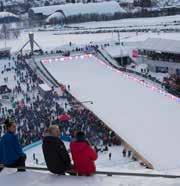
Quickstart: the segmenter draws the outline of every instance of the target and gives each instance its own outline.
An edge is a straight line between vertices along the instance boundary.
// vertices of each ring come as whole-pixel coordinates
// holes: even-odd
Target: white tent
[[[148,38],[137,47],[138,49],[145,50],[160,52],[165,52],[169,53],[180,54],[180,40],[165,39],[161,38]]]

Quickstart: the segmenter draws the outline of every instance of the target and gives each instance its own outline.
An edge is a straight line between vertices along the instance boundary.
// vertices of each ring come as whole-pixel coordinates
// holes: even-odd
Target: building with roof
[[[5,58],[10,58],[11,54],[11,48],[5,47],[7,48],[0,48],[0,59]]]
[[[20,21],[20,18],[16,15],[12,13],[8,12],[0,12],[0,24],[3,23],[9,23],[16,22]]]
[[[46,20],[47,23],[50,24],[59,24],[63,25],[63,24],[65,20],[65,16],[63,12],[61,11],[57,11],[59,12],[56,12],[52,14],[49,16],[48,17]]]
[[[91,3],[85,3],[87,4],[79,3],[74,3],[76,4],[70,3],[61,5],[57,5],[40,7],[31,8],[29,11],[29,16],[31,20],[44,20],[49,16],[55,13],[56,12],[62,12],[68,22],[77,22],[90,21],[101,20],[105,19],[105,15],[108,19],[113,19],[113,17],[126,13],[126,11],[122,8],[120,6],[117,2],[113,1],[109,1],[111,2]]]
[[[139,52],[139,57],[137,61],[138,63],[142,64],[148,64],[150,70],[156,72],[162,72],[167,73],[180,75],[180,41],[176,40],[167,39],[157,38],[149,38],[137,46],[137,48]]]
[[[121,43],[121,46],[118,42],[116,45],[113,45],[105,47],[105,51],[113,58],[115,59],[120,66],[125,66],[131,63],[132,63],[132,59],[130,57],[131,49],[128,47],[123,45],[123,43]]]

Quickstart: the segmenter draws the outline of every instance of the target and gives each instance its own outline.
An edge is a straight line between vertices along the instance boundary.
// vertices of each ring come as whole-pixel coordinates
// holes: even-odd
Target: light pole
[[[120,36],[120,32],[118,30],[118,38],[120,49],[120,59],[121,65],[123,65],[122,52],[121,43]]]

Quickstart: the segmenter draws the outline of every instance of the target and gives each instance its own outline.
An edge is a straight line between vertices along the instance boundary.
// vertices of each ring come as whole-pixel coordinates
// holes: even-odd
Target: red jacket
[[[87,143],[89,142],[83,141],[73,141],[75,142],[71,142],[70,146],[73,162],[74,160],[74,167],[75,171],[81,175],[87,175],[87,176],[92,174],[95,173],[96,169],[94,161],[97,159],[97,154],[95,150]]]

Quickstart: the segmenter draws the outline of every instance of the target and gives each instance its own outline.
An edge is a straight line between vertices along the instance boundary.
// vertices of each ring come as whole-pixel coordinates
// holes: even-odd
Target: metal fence
[[[180,178],[180,175],[168,174],[162,174],[146,173],[142,173],[126,172],[112,172],[108,171],[110,172],[104,171],[96,171],[95,174],[96,175],[114,176],[120,176],[137,177],[144,177],[161,178],[169,178],[173,179]],[[29,166],[25,167],[14,167],[9,169],[19,169],[17,168],[22,169],[38,171],[50,171],[45,167],[38,167]],[[71,173],[76,176],[76,175],[78,176],[79,175],[74,172],[66,172],[69,173],[71,176]],[[0,165],[0,168],[8,168],[10,167],[6,167],[2,165]]]

